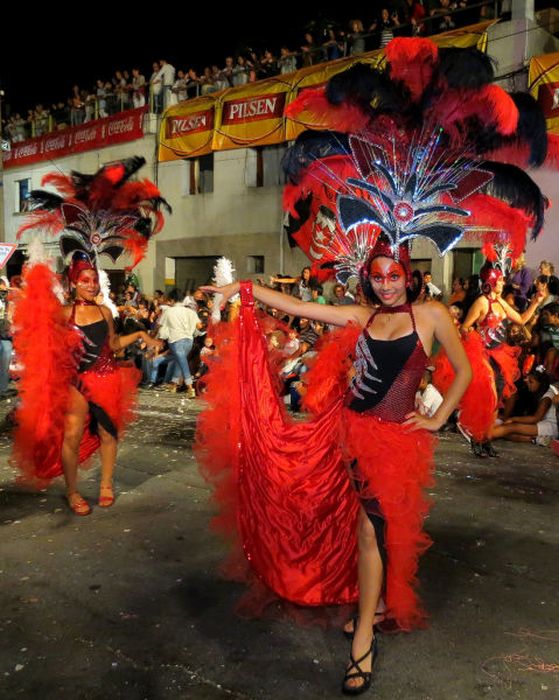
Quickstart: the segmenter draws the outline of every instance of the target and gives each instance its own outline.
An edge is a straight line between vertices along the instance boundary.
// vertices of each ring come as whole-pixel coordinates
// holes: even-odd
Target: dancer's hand
[[[205,285],[198,288],[202,291],[208,293],[218,294],[222,296],[221,303],[221,307],[223,308],[228,300],[233,296],[239,292],[240,286],[240,282],[234,282],[229,284],[219,287],[212,285]]]
[[[144,338],[142,338],[148,348],[152,348],[160,352],[163,347],[163,341],[159,339],[153,338],[146,333]]]
[[[410,432],[422,429],[431,432],[437,432],[442,426],[442,421],[435,416],[429,417],[414,411],[405,415],[406,420],[402,424],[403,427],[407,428]]]

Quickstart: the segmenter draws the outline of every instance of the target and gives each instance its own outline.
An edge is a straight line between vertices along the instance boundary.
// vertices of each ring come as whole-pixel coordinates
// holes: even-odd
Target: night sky
[[[213,63],[223,66],[225,56],[243,48],[250,47],[259,52],[269,46],[277,54],[281,44],[286,43],[292,49],[297,49],[303,42],[305,29],[311,21],[336,20],[345,30],[353,7],[364,7],[355,2],[334,9],[324,8],[324,4],[306,2],[303,10],[294,15],[281,10],[282,3],[264,3],[265,12],[258,12],[258,6],[236,5],[236,9],[218,9],[210,3],[201,3],[210,9],[207,13],[190,10],[187,5],[167,1],[151,3],[152,10],[142,14],[130,3],[127,12],[114,9],[117,3],[97,2],[76,5],[75,14],[71,11],[35,9],[29,17],[23,5],[17,13],[15,2],[2,11],[3,38],[0,48],[0,86],[5,92],[2,107],[3,117],[9,110],[23,112],[41,102],[47,107],[56,99],[65,100],[70,94],[71,86],[76,83],[83,88],[92,87],[98,77],[108,81],[116,69],[131,69],[135,63],[149,80],[153,60],[164,56],[177,68],[202,70],[204,66]],[[371,10],[368,17],[358,13],[365,23],[372,21],[375,12]],[[292,13],[295,4],[285,4]]]

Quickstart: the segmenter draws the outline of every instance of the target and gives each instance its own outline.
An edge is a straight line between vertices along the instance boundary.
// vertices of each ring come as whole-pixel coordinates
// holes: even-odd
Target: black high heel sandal
[[[350,664],[346,671],[342,684],[342,694],[355,696],[365,692],[370,688],[372,680],[372,676],[375,660],[378,654],[378,650],[376,637],[372,639],[371,649],[356,661],[350,651]],[[370,655],[372,655],[372,664],[370,672],[364,672],[359,665]],[[359,685],[355,686],[348,685],[348,682],[356,678],[363,679],[363,683]]]

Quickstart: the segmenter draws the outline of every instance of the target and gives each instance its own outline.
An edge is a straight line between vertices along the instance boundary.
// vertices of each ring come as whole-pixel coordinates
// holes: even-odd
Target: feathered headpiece
[[[134,157],[126,160],[105,166],[92,176],[73,171],[69,176],[58,173],[47,174],[40,184],[53,186],[60,194],[44,190],[32,190],[26,204],[29,214],[24,224],[18,231],[18,236],[29,230],[38,229],[54,235],[60,233],[60,247],[64,259],[76,251],[82,251],[94,260],[100,255],[108,255],[114,262],[126,251],[132,255],[132,268],[144,257],[150,237],[160,231],[163,225],[162,207],[172,211],[155,185],[150,180],[128,181],[145,163],[145,158]]]
[[[290,243],[299,245],[312,261],[314,274],[323,278],[333,273],[342,282],[360,273],[380,237],[389,241],[391,254],[397,259],[415,237],[423,237],[431,241],[441,255],[453,248],[463,236],[480,238],[488,256],[495,246],[507,246],[513,260],[522,252],[528,230],[536,237],[542,227],[547,201],[531,178],[517,166],[487,159],[484,155],[520,143],[529,146],[531,165],[539,165],[545,160],[547,144],[545,121],[537,104],[529,95],[510,95],[492,83],[493,67],[486,55],[474,49],[440,49],[430,40],[397,38],[385,48],[386,62],[380,69],[361,63],[331,79],[326,87],[304,91],[288,108],[288,116],[297,121],[302,113],[328,130],[304,132],[286,154],[283,165],[289,180],[284,192],[284,205],[288,213],[287,231]]]

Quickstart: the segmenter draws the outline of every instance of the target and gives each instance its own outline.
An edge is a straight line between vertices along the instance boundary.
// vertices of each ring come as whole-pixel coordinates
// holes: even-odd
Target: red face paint
[[[77,295],[85,298],[94,297],[99,293],[99,283],[97,271],[90,269],[86,269],[79,272],[76,284]]]
[[[380,263],[381,258],[375,258],[372,263],[370,273],[372,282],[376,284],[387,284],[397,282],[400,280],[405,280],[405,273],[402,265],[392,260],[389,265],[383,264]]]
[[[391,306],[405,303],[406,299],[406,274],[402,265],[391,258],[380,256],[373,259],[370,270],[370,281],[374,292],[384,305]]]

